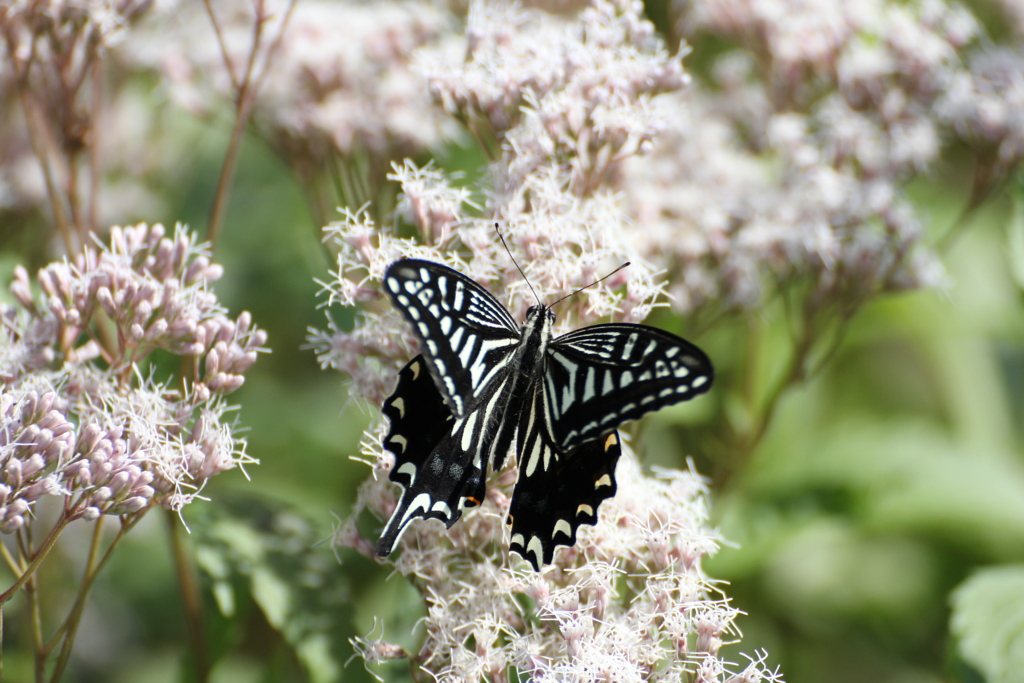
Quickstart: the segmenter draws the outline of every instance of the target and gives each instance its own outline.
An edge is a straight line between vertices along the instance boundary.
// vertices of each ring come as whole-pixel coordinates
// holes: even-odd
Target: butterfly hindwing
[[[422,343],[422,350],[439,390],[458,417],[470,413],[488,394],[488,388],[506,367],[520,339],[519,328],[504,307],[492,295],[470,278],[448,267],[428,261],[405,259],[393,263],[384,274],[383,287],[395,305],[413,327]]]
[[[604,324],[582,328],[555,339],[548,348],[548,360],[544,383],[552,439],[564,450],[598,438],[622,423],[663,407],[688,400],[709,390],[713,379],[712,366],[706,355],[695,346],[676,336],[653,327],[633,324]]]
[[[525,558],[537,572],[542,565],[550,563],[558,546],[572,546],[576,543],[577,531],[581,524],[597,524],[599,504],[616,494],[615,466],[622,451],[617,432],[611,431],[600,438],[562,452],[551,442],[542,422],[543,410],[539,397],[533,408],[525,411],[520,423],[518,444],[519,472],[507,520],[511,527],[510,549]]]
[[[418,356],[400,371],[397,389],[385,402],[383,411],[390,421],[390,428],[383,443],[396,457],[388,478],[403,487],[401,498],[378,543],[377,554],[388,556],[411,521],[418,518],[440,519],[449,528],[460,518],[466,499],[481,500],[484,492],[484,471],[474,461],[474,452],[461,447],[461,441],[454,432],[458,425],[428,371],[423,356]]]

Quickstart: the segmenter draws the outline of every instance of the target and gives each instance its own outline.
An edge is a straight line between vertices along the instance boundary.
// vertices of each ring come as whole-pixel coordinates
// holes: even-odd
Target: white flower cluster
[[[622,186],[647,243],[641,250],[673,275],[673,302],[681,313],[693,314],[704,309],[749,310],[762,304],[778,288],[800,280],[812,284],[811,306],[832,302],[849,311],[876,293],[944,284],[944,271],[935,256],[922,245],[922,225],[902,193],[907,181],[936,164],[946,130],[972,127],[980,102],[967,111],[962,105],[976,89],[979,76],[967,68],[961,52],[977,36],[978,24],[962,7],[929,0],[908,3],[819,1],[784,4],[733,0],[709,0],[692,4],[679,20],[684,32],[720,35],[738,46],[720,57],[710,70],[710,84],[674,98],[672,124],[651,158],[631,162]],[[999,130],[987,129],[988,138],[1013,148],[1012,118],[1003,116]]]
[[[600,525],[582,528],[576,546],[558,551],[554,565],[536,575],[525,561],[508,556],[504,523],[516,469],[503,473],[492,485],[484,505],[448,531],[437,521],[413,525],[403,540],[403,551],[393,565],[424,593],[427,608],[426,637],[420,651],[411,655],[381,638],[360,639],[354,644],[368,664],[407,656],[443,681],[505,680],[510,666],[532,681],[636,681],[689,679],[702,682],[782,680],[776,671],[768,669],[763,653],[741,669],[721,659],[720,646],[739,637],[734,622],[739,613],[701,570],[701,559],[717,550],[717,538],[707,525],[706,488],[693,471],[660,471],[653,477],[643,476],[633,453],[627,447],[617,469],[618,493],[602,506]],[[394,505],[380,467],[381,481],[369,480],[361,493],[359,503],[386,517]],[[356,532],[353,516],[340,527],[336,541],[370,555],[373,546]]]
[[[133,513],[155,504],[177,511],[193,500],[211,476],[252,461],[224,416],[228,408],[222,397],[240,387],[267,335],[253,328],[247,312],[234,321],[227,318],[206,283],[220,277],[221,269],[181,226],[169,238],[161,225],[112,228],[109,246],[87,249],[71,262],[53,263],[39,271],[38,281],[44,295],[37,302],[27,272],[19,268],[11,288],[19,306],[0,305],[0,375],[4,382],[0,399],[0,495],[8,504],[0,510],[0,531],[19,529],[30,506],[42,495],[63,496],[66,519],[94,519],[100,515]],[[140,364],[156,349],[193,358],[187,390],[177,390],[144,375]]]
[[[657,94],[682,87],[687,81],[678,59],[671,59],[656,39],[639,3],[595,2],[574,20],[559,19],[542,12],[473,4],[462,49],[428,50],[418,58],[440,103],[482,135],[502,138],[501,159],[492,165],[481,187],[458,188],[440,171],[406,162],[390,175],[401,187],[397,229],[376,224],[367,209],[349,212],[325,231],[338,252],[337,267],[325,288],[330,303],[363,307],[353,331],[312,331],[311,338],[322,364],[344,371],[352,380],[351,393],[379,405],[393,388],[398,369],[419,350],[399,314],[380,299],[379,284],[387,265],[401,257],[425,258],[454,267],[487,287],[519,320],[536,299],[494,232],[494,215],[513,255],[542,301],[550,303],[600,278],[628,259],[632,264],[607,280],[557,305],[557,333],[606,318],[639,322],[650,312],[665,284],[642,256],[613,187],[627,159],[647,151],[664,124],[655,105]],[[425,643],[412,655],[386,640],[366,638],[355,643],[367,663],[405,657],[443,681],[508,680],[510,667],[532,680],[678,680],[683,674],[701,681],[779,680],[759,656],[741,672],[722,660],[719,648],[735,631],[736,612],[701,571],[701,559],[716,549],[716,539],[707,525],[704,483],[691,471],[645,476],[627,447],[617,467],[618,494],[602,505],[600,524],[582,530],[576,546],[558,550],[553,566],[535,575],[524,562],[510,558],[504,522],[517,472],[514,465],[492,476],[484,504],[448,530],[436,522],[416,522],[403,537],[400,553],[388,560],[422,592],[427,609]],[[356,522],[365,511],[387,520],[397,502],[387,474],[395,459],[381,444],[387,425],[379,418],[363,437],[361,457],[373,467],[374,476],[362,485],[352,514],[338,529],[335,542],[374,557],[374,542],[361,534]],[[414,237],[396,235],[411,226]]]
[[[203,116],[215,110],[217,104],[234,98],[238,75],[252,49],[255,23],[260,22],[265,47],[274,51],[267,64],[269,52],[257,54],[257,72],[265,74],[256,91],[254,121],[281,152],[308,165],[326,163],[332,151],[347,156],[364,150],[387,158],[415,154],[438,144],[443,139],[440,112],[433,108],[421,77],[410,69],[412,51],[439,38],[448,27],[451,18],[434,4],[390,1],[371,3],[304,0],[291,6],[284,0],[260,3],[264,18],[256,17],[253,3],[211,2],[219,32],[215,38],[209,17],[198,11],[163,18],[137,35],[141,44],[149,31],[172,32],[175,38],[139,46],[146,58],[165,76],[173,98],[186,109]],[[225,51],[229,62],[234,75],[225,67]]]

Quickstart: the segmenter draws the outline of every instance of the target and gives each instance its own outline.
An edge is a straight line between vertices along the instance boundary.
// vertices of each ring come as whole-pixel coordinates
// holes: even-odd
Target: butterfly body
[[[382,407],[391,424],[383,442],[397,460],[389,476],[405,490],[377,545],[377,554],[386,557],[415,518],[436,518],[451,527],[466,509],[483,501],[487,468],[500,469],[514,446],[519,470],[507,521],[511,529],[510,547],[537,568],[551,561],[557,545],[574,545],[579,525],[596,523],[598,506],[616,492],[614,469],[621,450],[616,429],[622,422],[707,391],[712,381],[711,363],[698,348],[673,335],[647,326],[627,324],[594,325],[554,338],[554,312],[544,304],[531,307],[522,326],[516,324],[503,306],[489,293],[462,273],[433,262],[407,259],[393,263],[384,276],[384,290],[418,335],[423,352],[400,371],[398,386]]]

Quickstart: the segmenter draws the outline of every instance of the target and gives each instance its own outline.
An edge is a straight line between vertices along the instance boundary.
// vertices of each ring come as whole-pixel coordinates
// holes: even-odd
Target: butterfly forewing
[[[408,259],[394,262],[385,273],[383,285],[393,303],[413,326],[423,345],[422,350],[439,390],[456,415],[461,416],[471,412],[488,393],[487,388],[504,370],[520,339],[519,328],[504,307],[476,282],[452,269],[429,261]]]
[[[552,438],[559,448],[567,449],[598,438],[622,423],[665,406],[688,400],[709,390],[713,377],[712,366],[706,355],[692,344],[656,328],[632,324],[608,324],[585,327],[555,339],[548,348],[549,359],[543,385],[547,399],[548,417]]]

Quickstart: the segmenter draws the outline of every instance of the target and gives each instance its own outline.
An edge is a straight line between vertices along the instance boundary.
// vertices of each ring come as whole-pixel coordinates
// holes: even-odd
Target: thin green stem
[[[11,554],[5,543],[0,542],[0,554],[2,554],[4,560],[15,577],[20,577],[24,570],[25,569]]]
[[[79,595],[81,593],[88,580],[93,570],[102,537],[102,533],[105,517],[101,515],[96,521],[93,531],[89,552],[83,571],[82,580],[79,587]],[[61,637],[65,634],[70,625],[71,619],[70,614],[51,637],[50,641],[46,645],[46,655],[48,656],[53,651]],[[77,601],[80,596],[76,596],[76,603]]]
[[[275,39],[266,53],[263,67],[256,76],[256,63],[263,37],[263,28],[267,19],[263,0],[257,0],[253,39],[243,78],[238,82],[231,71],[230,58],[222,42],[221,47],[225,66],[232,74],[232,80],[236,85],[235,110],[235,120],[219,178],[210,214],[207,235],[212,249],[216,247],[225,213],[231,185],[235,172],[243,138],[250,116],[259,84],[272,63],[274,55],[280,45],[295,5],[295,0],[290,2]],[[216,29],[217,25],[212,8],[207,1],[207,8]]]
[[[37,683],[42,683],[45,679],[45,655],[41,652],[43,644],[41,610],[40,612],[38,586],[34,575],[27,579],[24,586],[24,591],[28,607],[30,626],[30,634],[32,639],[34,655],[33,661],[34,667],[34,678]],[[33,555],[31,533],[31,527],[26,527],[18,530],[19,548],[19,554],[23,560]]]
[[[31,561],[9,589],[0,595],[0,606],[2,606],[16,594],[32,577],[53,546],[60,534],[69,522],[65,513],[58,521],[53,528],[41,547],[33,553],[29,554],[27,548],[22,548],[25,558],[31,557]]]
[[[166,517],[174,560],[181,593],[190,643],[196,665],[197,681],[203,683],[209,680],[210,671],[209,656],[206,644],[203,603],[194,567],[191,561],[191,556],[182,538],[180,521],[175,513],[166,510]]]
[[[65,622],[59,631],[65,634],[59,656],[50,679],[50,683],[58,683],[67,665],[88,595],[97,577],[110,559],[120,540],[132,529],[150,508],[146,508],[131,516],[128,520],[122,518],[120,529],[100,560],[95,566],[92,571],[87,573],[84,577],[74,604]],[[90,558],[94,559],[93,548],[90,552]],[[99,536],[96,532],[94,539]]]
[[[29,57],[25,59],[19,58],[16,38],[13,27],[8,27],[6,41],[11,65],[14,67],[20,100],[31,147],[40,165],[43,175],[44,183],[56,226],[61,235],[66,250],[69,256],[75,254],[77,249],[65,211],[63,200],[59,193],[42,131],[38,129],[45,117],[35,111],[28,79],[30,64],[35,51],[34,42]]]

